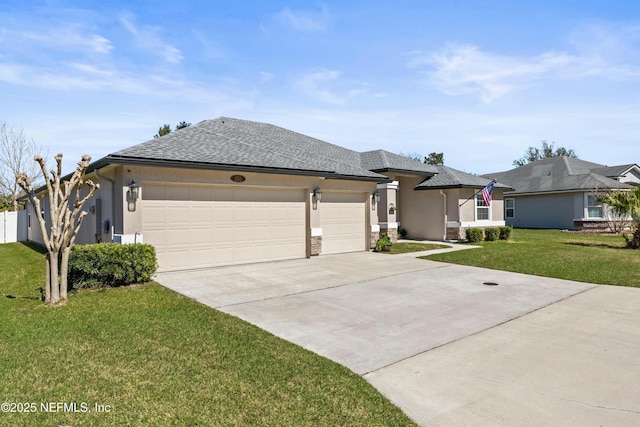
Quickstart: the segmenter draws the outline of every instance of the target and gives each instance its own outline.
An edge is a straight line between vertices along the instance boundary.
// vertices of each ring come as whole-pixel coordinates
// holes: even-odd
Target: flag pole
[[[460,207],[467,203],[469,200],[474,199],[477,195],[481,193],[484,188],[486,188],[486,186],[485,186],[474,194],[469,198],[467,199],[461,204],[458,206]],[[492,181],[494,184],[498,182],[496,181],[498,180],[494,179]]]

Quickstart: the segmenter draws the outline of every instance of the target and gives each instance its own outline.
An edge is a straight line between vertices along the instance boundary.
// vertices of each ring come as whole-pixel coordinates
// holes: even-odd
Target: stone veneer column
[[[313,256],[317,256],[321,254],[322,250],[322,228],[311,228],[310,255]]]

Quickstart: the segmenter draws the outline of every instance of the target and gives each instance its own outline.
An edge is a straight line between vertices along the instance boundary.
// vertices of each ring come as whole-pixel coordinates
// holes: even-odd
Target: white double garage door
[[[307,209],[313,209],[306,201],[307,191],[302,189],[204,186],[145,183],[143,187],[142,214],[144,241],[153,245],[157,253],[160,271],[219,266],[300,258],[306,257],[309,228]],[[322,200],[317,206],[322,232],[322,255],[366,250],[366,195],[362,193],[348,193],[323,191]]]

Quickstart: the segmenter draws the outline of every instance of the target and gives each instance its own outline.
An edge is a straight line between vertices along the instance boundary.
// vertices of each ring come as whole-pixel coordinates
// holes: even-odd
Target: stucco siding
[[[515,198],[515,217],[506,220],[507,224],[513,227],[530,228],[545,228],[570,229],[574,227],[574,219],[583,215],[574,216],[575,213],[582,210],[582,202],[578,202],[583,197],[581,193],[567,193],[565,194],[539,195],[537,196],[522,196]]]

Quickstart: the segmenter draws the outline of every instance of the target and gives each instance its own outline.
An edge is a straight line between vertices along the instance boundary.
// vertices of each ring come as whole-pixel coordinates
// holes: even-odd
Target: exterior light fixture
[[[316,187],[313,191],[313,198],[314,198],[316,202],[320,202],[322,199],[322,195],[321,191],[319,187]]]
[[[137,183],[133,179],[129,185],[129,198],[133,200],[137,200],[139,197],[139,191],[140,187]]]
[[[376,191],[372,193],[372,201],[376,204],[380,202],[380,193],[377,189]]]

